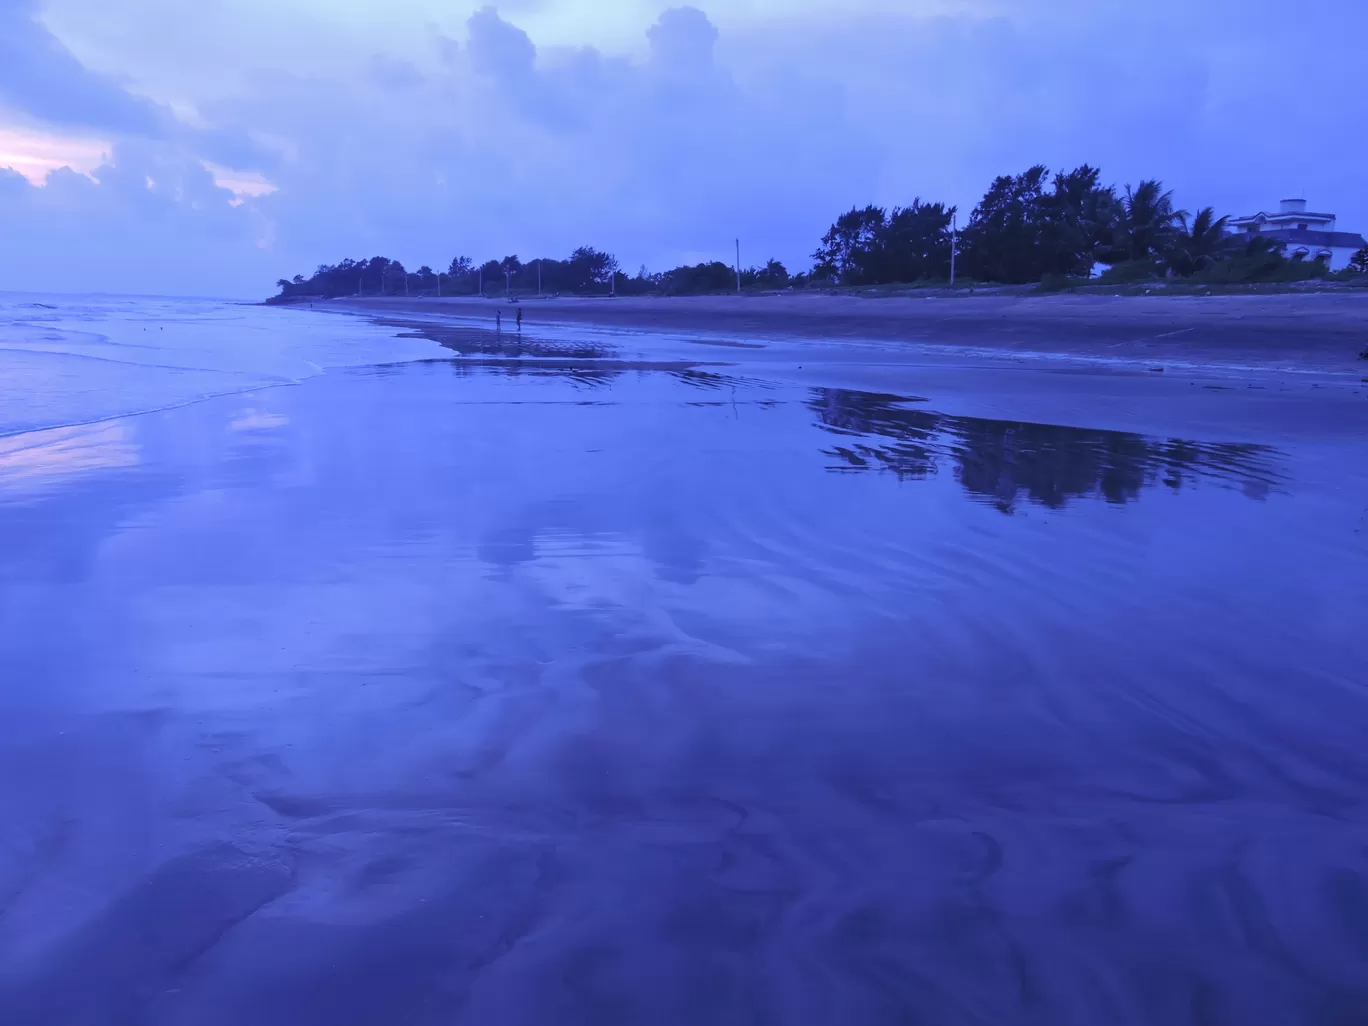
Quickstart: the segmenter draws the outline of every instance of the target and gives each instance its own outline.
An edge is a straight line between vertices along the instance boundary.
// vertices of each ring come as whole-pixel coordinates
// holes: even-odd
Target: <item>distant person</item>
[[[523,318],[523,312],[520,306],[516,312],[516,324],[518,332],[520,332]]]
[[[496,311],[496,331],[501,331],[501,311]]]

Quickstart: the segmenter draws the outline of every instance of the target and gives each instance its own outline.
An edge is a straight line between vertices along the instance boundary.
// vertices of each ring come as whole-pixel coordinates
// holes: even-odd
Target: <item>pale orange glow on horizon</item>
[[[0,168],[9,167],[23,175],[35,185],[42,185],[48,173],[67,166],[78,173],[88,174],[106,161],[110,145],[105,141],[86,138],[65,137],[17,128],[0,127]]]
[[[0,169],[8,168],[18,172],[36,186],[44,186],[49,173],[65,167],[81,174],[89,175],[109,159],[109,143],[92,139],[64,137],[25,129],[0,127]],[[256,172],[238,172],[204,162],[216,185],[231,192],[234,197],[233,204],[238,205],[246,198],[255,198],[276,192],[278,188]]]

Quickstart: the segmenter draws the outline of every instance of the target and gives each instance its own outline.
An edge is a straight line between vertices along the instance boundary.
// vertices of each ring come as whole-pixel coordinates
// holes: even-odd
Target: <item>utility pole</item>
[[[436,294],[437,298],[441,298],[441,293],[440,289],[441,283],[441,273],[439,270],[436,274]]]
[[[363,294],[363,276],[358,275],[358,290],[357,294],[358,298],[361,298]]]
[[[742,287],[740,261],[739,238],[736,241],[736,269],[737,287],[738,295],[742,292]]]
[[[956,276],[957,234],[957,215],[952,213],[952,227],[951,242],[950,265],[950,287],[954,289]]]
[[[478,285],[479,295],[483,298],[483,265],[480,266],[478,273]]]
[[[506,296],[511,294],[511,271],[505,268],[506,286]]]

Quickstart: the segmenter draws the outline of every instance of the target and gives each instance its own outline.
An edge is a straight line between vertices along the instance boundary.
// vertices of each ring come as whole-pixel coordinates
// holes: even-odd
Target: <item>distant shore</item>
[[[740,296],[596,298],[523,298],[520,303],[527,324],[587,325],[678,334],[699,333],[724,340],[807,339],[859,340],[1086,357],[1292,367],[1347,372],[1368,368],[1358,357],[1368,346],[1368,293],[1263,295],[1153,296],[1002,295],[869,298],[815,294]],[[368,297],[317,301],[317,308],[384,315],[419,314],[493,320],[497,310],[510,322],[515,306],[505,299]]]

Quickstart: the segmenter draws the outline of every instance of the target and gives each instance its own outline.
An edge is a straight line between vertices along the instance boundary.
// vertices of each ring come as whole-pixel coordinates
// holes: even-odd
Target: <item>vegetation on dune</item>
[[[469,257],[456,257],[444,271],[436,272],[426,266],[409,272],[402,263],[379,256],[364,260],[346,259],[335,265],[321,265],[310,278],[280,279],[277,284],[281,291],[274,301],[280,302],[300,299],[382,295],[498,296],[520,294],[563,294],[678,295],[735,292],[738,277],[734,267],[718,261],[687,266],[652,274],[643,267],[634,277],[623,273],[613,255],[583,246],[565,260],[546,258],[525,262],[513,255],[476,266]],[[772,259],[763,266],[743,269],[739,278],[744,289],[780,289],[795,283],[782,263]]]
[[[890,211],[874,205],[853,209],[836,220],[814,255],[813,277],[855,285],[948,278],[951,260],[951,221],[954,210],[939,203],[924,203],[915,198],[911,206]]]
[[[623,277],[614,256],[588,247],[580,247],[565,260],[544,259],[526,265],[515,255],[477,265],[465,255],[454,258],[446,269],[439,272],[425,265],[410,273],[401,262],[380,256],[362,260],[346,259],[335,265],[321,265],[308,280],[301,276],[277,282],[282,299],[317,297],[322,298],[363,295],[471,295],[536,290],[539,283],[546,292],[588,292],[605,290],[614,277]]]
[[[1285,255],[1278,244],[1265,236],[1229,233],[1227,219],[1208,206],[1192,214],[1176,206],[1173,195],[1156,179],[1118,188],[1102,184],[1099,170],[1088,165],[1054,173],[1040,164],[1019,174],[996,177],[957,235],[954,230],[957,208],[916,198],[906,207],[857,206],[836,218],[814,253],[812,271],[793,275],[773,258],[763,266],[738,269],[722,261],[683,265],[664,272],[625,274],[612,254],[584,246],[563,260],[546,258],[523,262],[516,255],[478,265],[463,255],[438,272],[426,265],[410,272],[402,263],[381,256],[320,266],[310,278],[281,279],[275,302],[363,295],[440,295],[444,296],[557,294],[688,295],[793,288],[859,287],[947,283],[954,263],[960,280],[1003,285],[1038,285],[1046,292],[1089,285],[1126,286],[1159,281],[1210,286],[1297,282],[1332,277],[1323,262]],[[1336,278],[1368,276],[1368,247],[1363,248]]]
[[[1118,204],[1112,191],[1098,186],[1099,171],[1086,165],[1069,172],[1061,172],[1050,179],[1044,166],[1036,166],[1017,176],[997,177],[972,214],[962,236],[964,271],[975,280],[1013,284],[1039,282],[1047,275],[1086,276],[1099,259],[1114,252]]]

